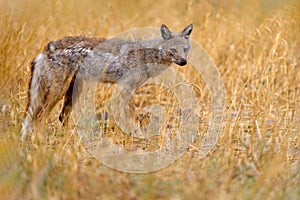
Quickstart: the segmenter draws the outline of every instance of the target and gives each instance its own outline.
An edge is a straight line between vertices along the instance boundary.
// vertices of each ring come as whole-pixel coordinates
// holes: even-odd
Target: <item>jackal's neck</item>
[[[159,38],[151,40],[142,40],[137,42],[146,48],[150,48],[148,49],[153,48],[159,48],[159,47],[163,42],[163,40]]]

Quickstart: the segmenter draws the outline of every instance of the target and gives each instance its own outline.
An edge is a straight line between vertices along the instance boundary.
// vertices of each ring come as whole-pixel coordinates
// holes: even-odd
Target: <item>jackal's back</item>
[[[91,38],[80,36],[77,37],[66,37],[60,40],[55,41],[48,44],[44,51],[52,67],[53,66],[58,64],[61,65],[76,66],[84,60],[88,55],[90,53],[106,39],[100,38]]]

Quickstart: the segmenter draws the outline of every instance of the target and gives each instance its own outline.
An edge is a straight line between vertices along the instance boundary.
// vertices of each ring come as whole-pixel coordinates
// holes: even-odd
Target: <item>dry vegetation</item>
[[[287,1],[283,4],[265,0],[247,1],[215,1],[203,0],[186,2],[182,1],[162,1],[158,3],[151,1],[99,1],[93,0],[81,1],[49,1],[28,0],[4,1],[0,2],[0,156],[0,199],[181,199],[300,199],[300,193],[300,56],[300,3]],[[120,32],[138,27],[159,26],[164,23],[176,31],[190,23],[194,23],[195,28],[192,37],[206,49],[215,61],[223,79],[227,93],[227,106],[224,132],[213,152],[203,159],[197,158],[197,147],[187,151],[183,157],[168,167],[154,173],[136,175],[118,172],[103,165],[88,154],[74,131],[62,129],[57,119],[58,110],[52,113],[46,124],[46,128],[29,141],[19,144],[19,132],[25,111],[30,70],[30,62],[44,47],[49,41],[58,39],[68,35],[79,35],[109,37]],[[209,108],[209,94],[202,95],[204,108]],[[26,147],[30,144],[31,148],[25,153]]]

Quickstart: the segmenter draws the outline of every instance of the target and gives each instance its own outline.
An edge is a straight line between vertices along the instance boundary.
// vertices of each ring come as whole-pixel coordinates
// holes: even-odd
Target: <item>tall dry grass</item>
[[[155,199],[289,199],[298,199],[300,195],[299,131],[300,113],[300,2],[260,1],[189,1],[165,1],[161,2],[145,1],[98,1],[92,0],[82,1],[60,0],[50,1],[16,1],[0,1],[0,138],[0,199],[98,199]],[[24,117],[30,71],[30,62],[44,47],[50,41],[69,35],[80,35],[104,37],[110,37],[120,32],[139,27],[159,26],[163,23],[175,30],[178,30],[193,21],[195,27],[192,38],[200,43],[209,53],[217,65],[223,79],[227,93],[227,104],[225,130],[214,151],[204,159],[197,158],[197,148],[187,151],[184,157],[159,172],[140,175],[121,173],[104,166],[88,154],[74,131],[62,129],[56,118],[58,110],[54,111],[45,125],[45,129],[24,144],[18,142],[21,123]],[[208,94],[203,91],[203,107],[209,107]],[[25,153],[28,144],[32,147]]]

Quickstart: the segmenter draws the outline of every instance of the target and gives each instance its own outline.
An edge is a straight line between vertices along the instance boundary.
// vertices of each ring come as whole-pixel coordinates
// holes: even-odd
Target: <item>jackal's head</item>
[[[163,41],[159,48],[161,50],[163,59],[173,62],[181,66],[183,66],[187,64],[187,58],[189,51],[191,47],[189,39],[191,33],[193,29],[193,25],[191,24],[185,28],[180,32],[171,32],[166,25],[163,24],[161,27],[161,36],[163,40]]]

